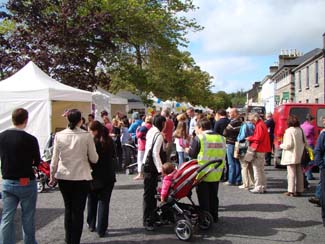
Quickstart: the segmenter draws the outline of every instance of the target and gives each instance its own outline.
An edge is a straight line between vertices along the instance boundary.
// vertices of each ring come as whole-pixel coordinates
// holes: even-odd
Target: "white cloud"
[[[206,28],[203,31],[189,35],[190,42],[201,43],[204,52],[214,52],[238,55],[269,55],[278,53],[280,49],[285,49],[296,48],[303,51],[308,51],[322,45],[322,35],[325,31],[324,25],[325,21],[325,1],[323,0],[250,0],[195,0],[193,3],[201,8],[190,14],[191,17],[195,17],[199,23]]]
[[[213,82],[213,86],[212,91],[216,92],[220,90],[228,92],[232,92],[237,91],[241,89],[247,90],[250,85],[242,81],[240,81],[235,78],[226,78],[230,76],[235,77],[243,73],[248,73],[252,72],[256,69],[256,65],[253,60],[247,57],[224,57],[220,58],[204,59],[200,60],[200,58],[196,60],[197,64],[214,77]]]

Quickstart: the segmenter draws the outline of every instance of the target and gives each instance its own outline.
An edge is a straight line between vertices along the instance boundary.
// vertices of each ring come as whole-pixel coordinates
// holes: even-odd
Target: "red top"
[[[255,125],[255,127],[254,134],[246,139],[250,142],[250,146],[255,149],[256,149],[256,152],[270,152],[271,150],[270,141],[267,128],[264,122],[260,119],[259,119]]]
[[[166,143],[171,143],[172,141],[172,137],[174,125],[173,121],[171,119],[167,119],[166,122],[165,129],[162,131],[164,135],[164,139],[168,142]]]

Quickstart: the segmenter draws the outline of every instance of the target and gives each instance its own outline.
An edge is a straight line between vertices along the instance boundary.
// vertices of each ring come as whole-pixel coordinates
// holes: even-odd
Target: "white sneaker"
[[[241,185],[237,188],[242,189],[247,189],[249,188],[244,185]]]
[[[262,194],[265,192],[263,190],[259,190],[255,188],[249,191],[252,193],[257,194]]]

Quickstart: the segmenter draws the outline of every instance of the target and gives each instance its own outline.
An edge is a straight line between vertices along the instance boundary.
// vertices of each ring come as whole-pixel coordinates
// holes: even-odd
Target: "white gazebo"
[[[37,137],[42,152],[47,139],[51,133],[64,129],[68,123],[62,115],[66,109],[78,108],[85,117],[91,112],[92,93],[90,92],[74,88],[61,83],[51,78],[32,62],[29,62],[27,65],[10,77],[0,82],[0,132],[12,127],[11,116],[14,109],[21,107],[27,109],[29,113],[28,125],[26,131]]]

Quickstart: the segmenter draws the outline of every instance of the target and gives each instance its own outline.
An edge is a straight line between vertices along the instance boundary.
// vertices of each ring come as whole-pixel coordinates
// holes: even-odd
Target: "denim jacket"
[[[246,137],[253,135],[255,127],[254,124],[249,121],[248,121],[244,123],[243,123],[240,129],[239,133],[237,137],[237,141],[242,142],[244,141]]]

